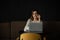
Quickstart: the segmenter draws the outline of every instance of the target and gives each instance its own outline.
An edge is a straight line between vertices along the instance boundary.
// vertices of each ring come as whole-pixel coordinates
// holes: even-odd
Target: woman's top
[[[24,30],[25,32],[29,32],[31,30],[29,28],[31,27],[29,26],[31,22],[32,23],[39,23],[43,24],[42,21],[31,21],[31,19],[28,19],[28,20],[25,26]],[[40,30],[38,29],[37,29],[38,31]],[[33,31],[33,30],[32,29],[32,31]]]

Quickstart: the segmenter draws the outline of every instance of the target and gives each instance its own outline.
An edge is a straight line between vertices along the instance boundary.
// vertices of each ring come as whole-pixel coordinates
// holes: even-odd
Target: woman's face
[[[37,11],[33,11],[32,16],[34,17],[32,18],[37,18],[38,14],[37,15]]]

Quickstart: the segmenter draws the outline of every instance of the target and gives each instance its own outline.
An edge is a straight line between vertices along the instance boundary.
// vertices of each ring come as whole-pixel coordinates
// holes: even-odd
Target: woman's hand
[[[40,19],[40,15],[36,16],[39,18],[37,19]]]

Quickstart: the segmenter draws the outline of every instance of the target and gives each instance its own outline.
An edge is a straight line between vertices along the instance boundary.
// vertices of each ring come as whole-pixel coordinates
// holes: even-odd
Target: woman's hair
[[[34,17],[33,19],[33,15],[32,17],[34,11],[37,11],[38,16],[39,14],[38,10],[34,9],[32,10],[32,14],[30,18],[33,22]],[[39,20],[38,17],[37,20]]]

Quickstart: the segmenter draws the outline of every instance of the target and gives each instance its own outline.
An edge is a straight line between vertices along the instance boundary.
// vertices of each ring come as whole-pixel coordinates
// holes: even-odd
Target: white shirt
[[[25,31],[29,30],[29,26],[30,20],[29,18],[25,26],[24,31]]]
[[[25,26],[24,31],[27,32],[28,31],[29,33],[29,26],[30,22],[36,23],[40,23],[40,21],[31,21],[29,18]],[[37,30],[38,30],[38,29],[37,28]]]

